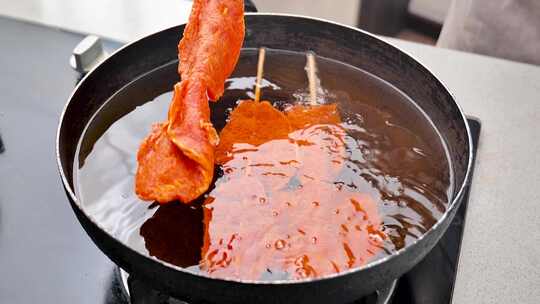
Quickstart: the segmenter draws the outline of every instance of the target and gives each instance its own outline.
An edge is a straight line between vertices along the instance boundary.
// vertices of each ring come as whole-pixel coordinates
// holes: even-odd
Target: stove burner
[[[152,289],[141,281],[131,278],[129,274],[118,267],[115,272],[117,279],[121,282],[122,290],[123,290],[126,302],[133,304],[189,304],[188,302],[182,301],[171,297],[161,292]],[[386,286],[380,289],[371,295],[362,299],[355,301],[354,304],[390,304],[394,294],[398,279]]]

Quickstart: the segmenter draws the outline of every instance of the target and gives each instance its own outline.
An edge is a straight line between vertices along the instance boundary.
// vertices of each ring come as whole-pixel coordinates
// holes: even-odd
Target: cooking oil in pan
[[[369,197],[375,202],[385,237],[380,250],[370,260],[382,258],[406,246],[426,232],[445,212],[453,189],[450,163],[444,142],[425,114],[405,95],[390,84],[368,73],[345,64],[324,58],[317,58],[321,86],[318,93],[320,103],[337,102],[342,121],[341,126],[346,132],[344,139],[347,151],[343,169],[333,183]],[[99,223],[102,228],[131,248],[169,263],[195,271],[202,271],[200,265],[205,235],[211,232],[203,222],[204,216],[203,198],[189,205],[176,202],[164,205],[142,201],[134,194],[134,176],[137,168],[136,155],[139,144],[148,133],[152,124],[166,119],[167,108],[172,96],[170,90],[178,79],[175,63],[171,63],[140,77],[111,97],[88,125],[78,148],[79,153],[74,173],[77,195],[86,213]],[[266,59],[262,96],[280,110],[308,100],[307,81],[304,69],[305,54],[269,49]],[[213,123],[219,132],[227,122],[230,112],[240,99],[253,99],[257,50],[243,50],[235,72],[227,82],[225,94],[219,102],[211,104]],[[270,280],[291,278],[290,273],[269,270],[258,279]],[[245,218],[245,223],[256,226],[258,219]],[[279,244],[277,239],[271,250],[283,250]],[[219,166],[216,170],[216,180],[222,178]],[[230,212],[243,212],[231,208]],[[351,254],[344,248],[344,254]]]

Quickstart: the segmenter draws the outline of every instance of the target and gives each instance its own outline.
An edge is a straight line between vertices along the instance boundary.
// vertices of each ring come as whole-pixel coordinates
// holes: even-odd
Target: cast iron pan
[[[78,85],[69,99],[60,120],[57,136],[57,160],[63,184],[70,202],[77,217],[86,231],[99,248],[114,262],[129,273],[155,288],[178,298],[194,302],[235,303],[348,303],[370,293],[408,271],[430,251],[446,230],[461,202],[464,187],[468,183],[472,160],[471,137],[465,117],[453,97],[441,82],[427,69],[407,54],[372,35],[357,29],[317,19],[298,16],[271,14],[251,13],[246,15],[246,33],[244,48],[264,47],[302,52],[312,50],[321,56],[348,63],[386,80],[408,95],[431,119],[447,144],[451,158],[455,190],[450,204],[446,212],[431,229],[415,242],[388,257],[377,260],[362,267],[322,278],[298,281],[279,281],[267,282],[214,279],[179,268],[144,255],[130,248],[102,229],[100,225],[86,214],[74,192],[73,167],[77,145],[89,120],[112,95],[134,79],[154,69],[177,59],[176,46],[183,31],[184,25],[173,27],[153,34],[132,43],[119,50],[88,74]],[[125,109],[112,109],[111,115],[128,112]]]

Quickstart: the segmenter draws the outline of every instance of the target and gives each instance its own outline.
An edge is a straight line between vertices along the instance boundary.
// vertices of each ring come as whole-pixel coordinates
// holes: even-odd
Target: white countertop
[[[0,0],[0,15],[69,30],[75,32],[91,34],[126,42],[134,40],[154,32],[179,24],[187,22],[192,4],[192,0],[159,0],[155,1],[145,0],[7,0]],[[349,25],[355,25],[357,21],[360,0],[339,0],[339,6],[328,0],[289,0],[285,1],[269,0],[255,0],[258,9],[267,12],[303,14],[331,20]]]
[[[482,129],[475,173],[472,186],[453,302],[454,304],[477,303],[540,303],[540,192],[535,188],[540,186],[540,139],[540,67],[421,45],[393,39],[386,39],[415,57],[433,71],[450,89],[466,113],[481,118]],[[120,5],[110,1],[100,0],[90,4],[86,1],[69,4],[73,6],[88,5],[87,9],[94,11],[97,3],[108,5],[107,9],[101,9],[98,17],[105,22],[101,25],[93,19],[81,23],[81,18],[89,18],[87,14],[64,15],[55,5],[65,5],[67,1],[47,0],[47,7],[35,7],[40,1],[21,1],[4,6],[0,0],[0,15],[7,15],[81,32],[94,33],[124,41],[179,23],[183,15],[185,1],[175,0],[159,0],[178,8],[174,18],[153,6],[151,2],[125,13]],[[145,25],[137,20],[148,20],[153,18],[159,22]],[[124,29],[119,32],[116,27]]]
[[[476,303],[540,303],[540,297],[540,92],[540,67],[482,56],[421,45],[389,38],[388,41],[408,52],[429,68],[446,84],[466,113],[481,118],[482,128],[474,176],[472,184],[453,300],[453,304]]]

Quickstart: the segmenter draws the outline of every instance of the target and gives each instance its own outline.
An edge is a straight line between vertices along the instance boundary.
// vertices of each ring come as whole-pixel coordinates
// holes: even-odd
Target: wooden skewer
[[[265,48],[261,47],[259,50],[256,81],[255,88],[255,102],[259,102],[261,94],[261,84],[263,75],[265,56]]]
[[[310,99],[310,105],[315,106],[313,105],[317,105],[317,82],[318,84],[317,71],[316,62],[314,53],[310,51],[306,54],[307,58],[306,69],[309,85]]]
[[[254,100],[255,102],[259,102],[260,101],[261,93],[261,84],[263,75],[265,56],[265,47],[260,47],[259,50],[256,79],[255,88],[255,96]],[[251,173],[251,162],[249,159],[245,170],[245,174],[248,175]]]

